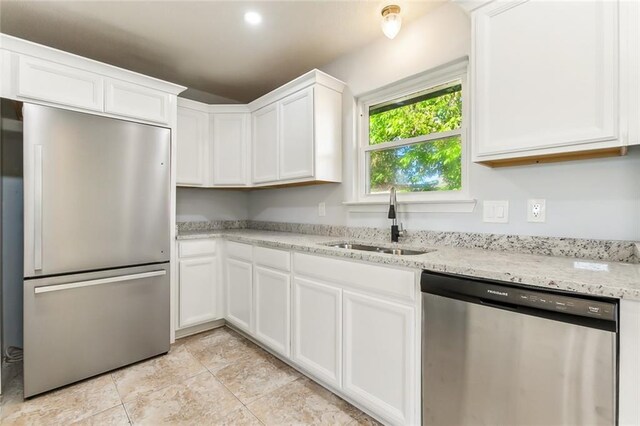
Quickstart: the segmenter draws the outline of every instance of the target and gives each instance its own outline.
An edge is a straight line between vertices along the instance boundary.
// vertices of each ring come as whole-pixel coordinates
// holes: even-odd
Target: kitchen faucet
[[[402,223],[398,227],[397,216],[397,204],[396,191],[395,187],[390,187],[390,202],[388,216],[389,219],[392,219],[391,234],[391,242],[398,242],[400,236],[404,236],[406,231],[402,227]]]

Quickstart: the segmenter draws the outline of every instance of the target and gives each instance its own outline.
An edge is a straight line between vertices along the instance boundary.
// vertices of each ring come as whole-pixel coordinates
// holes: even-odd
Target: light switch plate
[[[504,200],[502,201],[483,201],[483,221],[490,223],[508,223],[509,201]]]
[[[325,202],[320,202],[318,205],[318,215],[319,217],[323,217],[326,216],[326,206]]]

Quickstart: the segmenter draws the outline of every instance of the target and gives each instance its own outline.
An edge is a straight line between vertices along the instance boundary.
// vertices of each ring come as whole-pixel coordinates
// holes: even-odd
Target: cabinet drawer
[[[169,94],[131,83],[107,78],[106,87],[105,112],[127,117],[134,118],[166,124],[169,120],[170,96]]]
[[[241,243],[234,242],[230,241],[226,241],[226,253],[228,257],[233,257],[245,260],[252,261],[253,258],[252,253],[252,245]]]
[[[103,91],[104,85],[103,78],[99,75],[71,67],[43,60],[21,55],[18,62],[17,97],[22,98],[40,100],[89,110],[102,111],[103,107]]]
[[[380,294],[393,296],[408,300],[415,300],[416,290],[416,272],[391,268],[324,257],[299,253],[294,253],[294,273],[317,278],[334,283],[340,283],[347,287],[376,292]]]
[[[216,241],[212,239],[201,239],[195,240],[183,241],[179,242],[179,257],[181,258],[198,256],[211,255],[215,254],[216,248]]]
[[[286,271],[290,271],[290,254],[288,251],[273,249],[262,247],[254,247],[254,260],[256,264]]]

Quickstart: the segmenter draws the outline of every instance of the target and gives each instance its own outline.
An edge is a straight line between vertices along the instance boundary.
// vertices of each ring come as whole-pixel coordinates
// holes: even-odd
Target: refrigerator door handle
[[[140,279],[166,275],[166,270],[156,270],[158,271],[153,271],[135,274],[118,276],[100,279],[91,280],[55,285],[36,287],[34,289],[34,293],[36,294],[66,290],[92,286]]]
[[[34,183],[33,187],[34,191],[34,246],[34,270],[42,270],[42,230],[43,208],[42,202],[43,196],[43,170],[42,145],[34,145]]]

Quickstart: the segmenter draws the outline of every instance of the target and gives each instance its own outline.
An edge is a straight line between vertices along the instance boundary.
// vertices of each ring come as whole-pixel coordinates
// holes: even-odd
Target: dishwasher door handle
[[[129,281],[153,277],[166,275],[166,270],[157,270],[159,271],[154,271],[135,274],[125,275],[106,278],[68,283],[56,285],[44,286],[34,288],[34,293],[36,294],[59,291],[86,287],[98,285]]]

